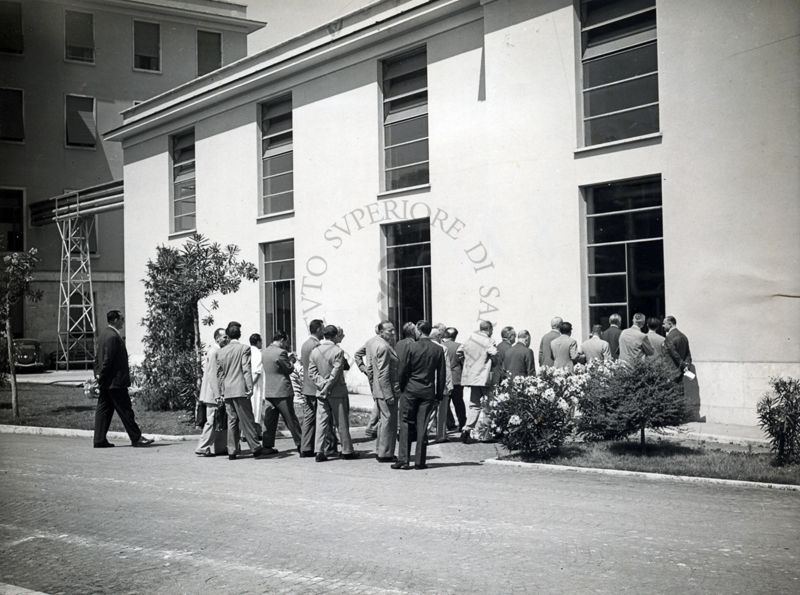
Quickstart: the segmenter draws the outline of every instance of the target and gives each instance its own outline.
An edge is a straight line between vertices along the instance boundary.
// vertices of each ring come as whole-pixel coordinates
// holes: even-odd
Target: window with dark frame
[[[385,265],[387,304],[387,318],[393,322],[396,328],[400,329],[405,322],[416,322],[421,319],[432,320],[430,219],[427,218],[390,224],[383,226],[386,250]]]
[[[23,234],[24,226],[24,212],[23,208],[24,194],[22,190],[14,189],[0,188],[0,252],[15,251],[24,251],[24,238]]]
[[[262,159],[262,201],[260,207],[260,215],[266,215],[290,211],[294,209],[293,194],[293,143],[292,98],[288,95],[261,105]]]
[[[294,239],[285,240],[261,244],[264,264],[263,273],[264,286],[265,326],[264,343],[268,344],[277,331],[284,331],[288,336],[293,350],[296,343],[295,338],[294,306],[295,294],[295,268]]]
[[[65,95],[65,143],[67,147],[96,148],[97,136],[95,113],[95,98],[91,97],[75,95]]]
[[[663,317],[665,310],[665,295],[661,180],[660,176],[642,178],[584,188],[586,201],[588,303],[590,324],[608,325],[609,316],[617,312],[627,322],[636,311],[649,316]]]
[[[582,49],[582,92],[584,145],[589,146],[659,132],[659,115],[656,6],[655,0],[580,0]]]
[[[201,76],[218,69],[222,66],[222,36],[220,33],[197,30],[197,75]]]
[[[173,186],[171,216],[171,233],[179,233],[194,230],[196,226],[196,193],[195,142],[194,129],[173,136],[171,141],[172,151]]]
[[[22,54],[24,50],[24,40],[22,22],[22,6],[20,2],[15,2],[0,0],[0,52],[18,54]]]
[[[388,191],[429,184],[428,109],[427,78],[427,53],[424,47],[382,61],[382,74],[384,142],[384,190]]]
[[[14,89],[2,88],[0,91],[0,140],[6,141],[23,142],[25,137],[24,124],[23,99],[24,95],[22,89]]]
[[[93,17],[92,13],[87,13],[68,10],[65,13],[65,58],[68,60],[90,63],[94,63],[95,59],[95,45],[94,40]]]
[[[134,20],[134,69],[150,71],[160,71],[160,24]]]

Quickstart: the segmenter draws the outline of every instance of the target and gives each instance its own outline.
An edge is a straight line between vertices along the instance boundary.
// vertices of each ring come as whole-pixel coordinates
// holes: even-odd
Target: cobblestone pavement
[[[0,582],[49,593],[504,593],[525,592],[554,593],[787,593],[800,591],[800,493],[635,479],[478,464],[481,458],[495,455],[495,445],[431,445],[429,470],[396,472],[370,458],[321,462],[299,458],[287,439],[277,443],[286,452],[264,460],[194,457],[192,443],[163,444],[149,449],[118,448],[96,451],[86,439],[0,434]],[[356,445],[366,457],[374,443],[363,441]]]

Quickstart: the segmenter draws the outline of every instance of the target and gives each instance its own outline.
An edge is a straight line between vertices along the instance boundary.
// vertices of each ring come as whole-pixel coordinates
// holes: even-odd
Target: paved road
[[[393,471],[371,459],[317,463],[292,453],[266,460],[195,459],[190,443],[168,444],[150,449],[93,450],[87,440],[0,434],[0,582],[51,593],[504,593],[523,592],[556,593],[800,593],[800,493],[654,481],[476,464],[476,459],[493,454],[494,446],[450,444],[430,447],[431,467],[425,471]],[[285,439],[277,447],[289,449]]]

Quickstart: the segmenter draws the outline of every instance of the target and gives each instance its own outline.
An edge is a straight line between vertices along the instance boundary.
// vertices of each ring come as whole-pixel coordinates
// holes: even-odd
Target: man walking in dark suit
[[[521,330],[517,336],[518,340],[511,348],[506,351],[503,361],[503,368],[510,378],[518,376],[531,376],[535,374],[534,354],[529,347],[531,339],[530,334],[527,330]]]
[[[154,441],[144,437],[136,421],[128,391],[130,380],[128,353],[120,332],[124,325],[124,318],[119,310],[112,310],[107,313],[108,326],[102,330],[98,339],[94,366],[99,390],[99,396],[95,415],[94,448],[109,448],[115,446],[106,439],[114,411],[118,414],[134,447],[147,447]]]
[[[551,330],[546,333],[542,338],[540,342],[540,347],[538,356],[539,366],[553,366],[554,362],[549,344],[556,338],[560,337],[559,327],[563,321],[561,317],[555,317],[551,319]]]
[[[228,434],[227,439],[228,457],[231,461],[237,458],[237,450],[240,439],[240,429],[255,458],[259,457],[264,453],[260,443],[260,436],[254,420],[250,398],[253,390],[253,381],[251,369],[251,354],[250,345],[244,345],[237,340],[241,337],[241,323],[231,321],[226,328],[226,334],[231,341],[217,352],[218,377],[220,386],[220,392],[224,400],[228,419]]]
[[[402,416],[398,462],[392,465],[392,469],[409,469],[409,425],[416,422],[417,440],[415,452],[415,469],[426,469],[427,429],[430,416],[438,403],[444,396],[446,382],[445,351],[429,339],[432,327],[430,322],[424,320],[417,323],[417,328],[420,334],[418,339],[405,354],[399,365],[399,375],[400,389],[406,396],[406,406]]]
[[[603,332],[601,338],[609,344],[609,348],[612,360],[616,360],[619,359],[619,339],[622,332],[620,328],[622,320],[619,314],[613,314],[609,316],[609,322],[610,326]]]
[[[294,410],[293,400],[294,394],[290,377],[293,369],[287,349],[289,344],[288,337],[284,331],[277,331],[272,339],[272,343],[260,352],[262,363],[263,386],[264,392],[264,431],[262,444],[265,450],[265,454],[274,454],[278,452],[274,448],[279,416],[283,418],[284,423],[291,434],[297,448],[300,453],[301,437],[301,428]]]
[[[303,401],[303,417],[301,423],[301,434],[300,457],[314,457],[314,448],[316,423],[317,389],[309,375],[309,358],[311,353],[319,344],[322,338],[323,321],[319,319],[313,319],[309,325],[310,335],[301,347],[300,358],[303,369],[303,385],[302,389]],[[327,448],[332,448],[333,444],[329,444]]]

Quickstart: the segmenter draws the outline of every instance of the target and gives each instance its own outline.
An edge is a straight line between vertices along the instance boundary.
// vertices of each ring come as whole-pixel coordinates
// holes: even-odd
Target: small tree
[[[757,404],[757,412],[760,425],[769,436],[772,450],[776,457],[775,462],[779,465],[794,463],[800,463],[800,380],[790,377],[772,377],[769,381],[773,392],[764,394]]]
[[[581,414],[577,422],[577,431],[589,439],[620,439],[639,431],[641,447],[645,449],[645,429],[658,429],[684,424],[687,420],[687,410],[684,395],[680,385],[671,380],[669,371],[661,361],[640,360],[628,365],[620,365],[607,368],[607,372],[591,374],[584,393],[579,402]]]
[[[13,307],[26,298],[34,302],[41,299],[42,291],[32,289],[33,276],[32,272],[39,260],[36,248],[32,248],[27,252],[16,252],[6,255],[3,260],[5,266],[0,281],[0,319],[2,319],[6,345],[6,353],[8,361],[12,401],[12,411],[15,422],[20,419],[16,374],[16,369],[14,349],[11,327],[11,315]]]
[[[219,307],[215,299],[207,306],[202,302],[215,293],[228,294],[238,290],[243,280],[255,281],[258,277],[257,268],[251,262],[238,260],[239,248],[233,244],[225,247],[210,242],[200,234],[189,237],[181,249],[164,246],[157,247],[155,259],[147,261],[147,275],[144,281],[147,313],[142,322],[146,329],[144,340],[145,359],[137,375],[141,378],[142,397],[149,409],[191,408],[199,392],[202,376],[203,347],[200,336],[200,324],[212,325],[214,321],[212,312]],[[201,306],[207,313],[200,317]]]

